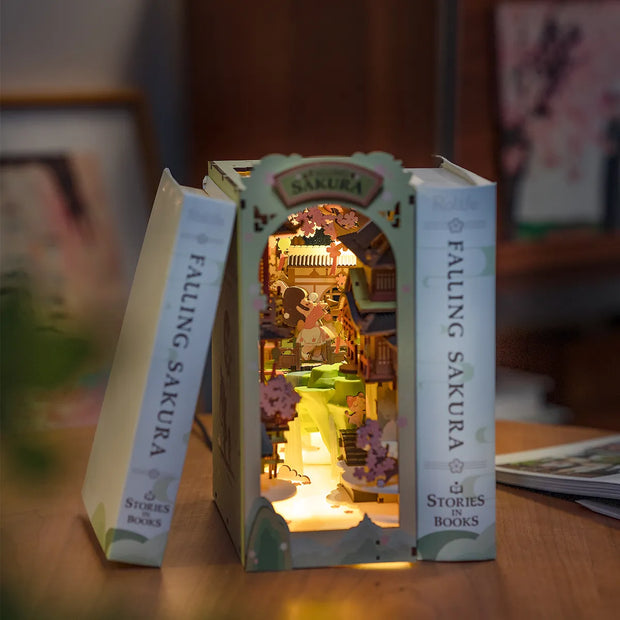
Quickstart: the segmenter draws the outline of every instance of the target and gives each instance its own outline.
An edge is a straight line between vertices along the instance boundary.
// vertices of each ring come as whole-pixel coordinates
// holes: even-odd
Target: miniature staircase
[[[339,431],[340,435],[340,444],[343,449],[345,463],[349,466],[364,466],[366,463],[367,454],[365,450],[358,448],[356,444],[357,438],[357,429],[342,429]]]

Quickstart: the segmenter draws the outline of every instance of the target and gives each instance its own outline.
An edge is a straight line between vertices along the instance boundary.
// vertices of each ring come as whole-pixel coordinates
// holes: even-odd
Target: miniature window
[[[357,526],[366,516],[382,528],[399,526],[396,295],[396,267],[393,252],[384,235],[372,220],[355,210],[335,204],[321,204],[293,213],[268,240],[259,268],[259,283],[267,304],[260,312],[259,368],[262,445],[261,493],[287,522],[290,531],[342,530]]]

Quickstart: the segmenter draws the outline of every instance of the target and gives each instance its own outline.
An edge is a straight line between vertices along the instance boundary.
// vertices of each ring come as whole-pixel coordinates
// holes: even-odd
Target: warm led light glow
[[[338,477],[334,475],[331,465],[309,464],[304,467],[304,473],[310,477],[311,484],[297,485],[295,494],[281,500],[269,497],[269,493],[263,493],[273,504],[274,508],[286,521],[291,532],[350,529],[357,526],[366,514],[380,527],[394,527],[398,525],[399,503],[352,502],[344,490],[338,487]]]
[[[380,562],[376,563],[368,563],[351,565],[351,568],[365,570],[388,570],[407,569],[412,568],[416,564],[409,562],[385,562],[383,563]]]
[[[288,499],[274,502],[274,509],[287,521],[290,531],[311,531],[341,529],[347,529],[356,526],[364,517],[363,510],[348,503],[338,503],[327,500],[328,496],[337,488],[337,481],[332,478],[330,465],[309,465],[304,468],[304,473],[309,476],[312,481],[310,485],[298,485],[296,494]]]

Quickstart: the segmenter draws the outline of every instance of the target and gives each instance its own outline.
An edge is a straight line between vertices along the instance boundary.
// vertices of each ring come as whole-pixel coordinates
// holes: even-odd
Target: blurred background
[[[55,388],[70,376],[78,390],[66,391],[51,403],[36,403],[38,425],[74,425],[95,422],[117,331],[159,174],[165,165],[182,184],[199,187],[210,159],[255,159],[272,152],[320,155],[385,150],[410,167],[434,166],[437,152],[498,184],[497,417],[620,429],[620,259],[618,185],[620,90],[619,2],[501,2],[494,0],[283,0],[220,2],[212,0],[2,0],[0,7],[1,169],[3,295],[25,286],[46,311],[32,318],[33,324],[58,327],[65,321],[80,326],[67,348],[65,372],[38,380]],[[23,367],[47,365],[43,346],[26,353],[20,345]],[[7,322],[7,333],[33,326]],[[13,354],[5,337],[2,358]],[[48,342],[50,364],[58,357]]]

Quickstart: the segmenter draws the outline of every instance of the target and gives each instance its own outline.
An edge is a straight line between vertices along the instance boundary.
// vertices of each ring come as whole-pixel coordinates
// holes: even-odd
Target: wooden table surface
[[[282,573],[246,574],[241,566],[211,498],[211,455],[197,433],[192,435],[163,567],[158,569],[110,563],[102,556],[85,516],[80,493],[94,428],[52,430],[44,435],[61,460],[56,473],[39,484],[24,484],[6,464],[2,470],[1,556],[4,618],[10,618],[9,605],[31,618],[147,618],[288,619],[407,618],[500,618],[591,619],[620,618],[620,522],[591,512],[573,502],[528,491],[497,485],[497,561],[449,564],[422,562],[398,569],[352,567],[298,570]],[[502,453],[600,436],[605,432],[591,429],[497,422],[497,453]]]

